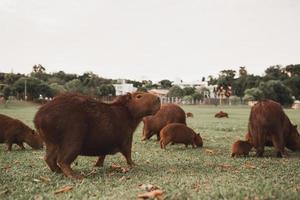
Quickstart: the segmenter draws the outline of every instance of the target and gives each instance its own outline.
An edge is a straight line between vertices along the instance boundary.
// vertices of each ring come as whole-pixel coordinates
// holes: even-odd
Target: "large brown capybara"
[[[197,146],[197,147],[201,147],[203,146],[203,142],[201,137],[200,134],[196,134],[192,129],[181,123],[171,123],[167,125],[160,131],[160,145],[162,149],[165,149],[165,146],[169,144],[171,142],[174,144],[178,143],[183,144],[187,147],[188,145],[192,145],[193,148]]]
[[[187,112],[186,115],[187,119],[188,117],[192,117],[193,118],[194,117],[193,113],[189,112]]]
[[[159,111],[153,116],[148,116],[143,118],[144,127],[143,128],[143,139],[141,140],[145,140],[150,139],[155,133],[157,136],[157,140],[161,139],[160,138],[159,134],[160,134],[161,129],[170,123],[179,123],[186,124],[186,115],[183,109],[179,106],[175,104],[165,104],[163,105],[162,105]]]
[[[248,156],[250,151],[251,151],[252,147],[253,147],[249,141],[247,141],[237,140],[234,144],[233,142],[232,149],[232,153],[231,155],[232,157],[237,156]]]
[[[19,120],[17,119],[12,118],[2,114],[0,114],[0,143],[6,143],[8,147],[8,151],[12,151],[12,144],[17,144],[21,149],[25,149],[24,145],[23,144],[24,142],[30,146],[34,149],[42,149],[43,147],[43,142],[40,136],[36,132]]]
[[[128,164],[132,165],[134,164],[131,158],[131,152],[133,133],[144,116],[155,114],[160,109],[160,100],[157,96],[147,93],[136,92],[131,94],[130,93],[118,97],[114,102],[107,104],[93,99],[93,98],[78,94],[66,94],[56,97],[51,101],[41,107],[36,114],[34,120],[34,124],[46,143],[46,153],[45,160],[50,169],[55,172],[63,172],[67,177],[74,178],[83,178],[79,175],[76,175],[70,166],[78,155],[89,156],[100,156],[95,166],[102,166],[106,155],[113,154],[120,152],[124,155]]]
[[[215,114],[215,118],[221,118],[225,117],[228,118],[228,113],[221,111]]]
[[[285,155],[284,147],[286,147],[293,151],[300,151],[300,137],[298,132],[297,127],[292,124],[287,116],[284,112],[280,104],[274,101],[270,100],[265,100],[257,103],[252,107],[249,120],[248,129],[250,140],[256,150],[256,155],[260,157],[263,156],[264,150],[264,145],[272,143],[277,153],[277,157],[281,157]]]

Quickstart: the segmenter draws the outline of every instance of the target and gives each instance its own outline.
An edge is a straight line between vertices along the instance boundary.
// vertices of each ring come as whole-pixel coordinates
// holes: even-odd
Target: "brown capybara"
[[[215,118],[221,118],[225,117],[228,118],[228,113],[221,111],[215,114]]]
[[[232,149],[232,153],[231,155],[232,157],[237,156],[248,156],[250,151],[251,151],[252,147],[253,147],[249,141],[247,141],[237,140],[234,144],[233,142]]]
[[[155,133],[157,136],[157,140],[161,139],[160,138],[159,134],[160,134],[161,129],[170,123],[179,123],[186,124],[186,115],[183,109],[179,106],[175,104],[165,104],[163,105],[162,105],[159,111],[153,116],[148,116],[143,118],[144,127],[143,128],[143,139],[141,140],[145,140],[150,139]]]
[[[160,100],[157,96],[148,93],[136,92],[137,93],[128,94],[117,97],[115,101],[109,104],[98,101],[90,97],[79,94],[64,94],[56,97],[51,101],[41,107],[35,115],[34,122],[36,128],[44,139],[46,146],[46,151],[45,160],[50,169],[55,172],[63,172],[67,177],[74,178],[82,178],[82,176],[75,174],[70,165],[75,160],[78,155],[89,156],[99,156],[96,166],[102,166],[106,155],[113,154],[120,152],[124,155],[128,164],[132,165],[134,164],[131,158],[131,152],[133,133],[144,116],[155,114],[160,109]]]
[[[195,147],[201,147],[203,146],[203,142],[201,137],[200,134],[196,134],[192,129],[181,123],[171,123],[167,125],[160,131],[160,145],[162,149],[165,149],[165,146],[169,144],[171,142],[174,144],[178,143],[185,144],[187,148],[189,144]]]
[[[12,118],[2,114],[0,114],[0,143],[6,143],[8,147],[8,151],[12,151],[12,144],[17,144],[21,149],[25,149],[24,145],[23,144],[24,142],[30,146],[34,149],[42,149],[43,147],[43,142],[40,136],[36,132],[19,120],[17,119]]]
[[[300,138],[299,134],[297,130],[297,126],[294,126],[290,121],[288,117],[284,112],[280,104],[274,101],[270,100],[265,100],[259,102],[254,105],[251,109],[248,126],[248,130],[251,141],[256,150],[256,155],[260,157],[263,156],[264,150],[264,145],[272,143],[275,148],[277,155],[277,157],[281,157],[285,155],[284,147],[286,147],[293,151],[300,151]]]
[[[186,115],[187,119],[188,117],[192,117],[193,118],[194,117],[193,113],[189,112],[187,112]]]

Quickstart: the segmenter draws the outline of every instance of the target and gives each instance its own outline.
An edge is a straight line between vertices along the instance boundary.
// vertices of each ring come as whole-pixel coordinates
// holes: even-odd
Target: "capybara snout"
[[[32,130],[28,132],[25,138],[25,142],[34,149],[43,149],[43,141],[39,134],[36,131]]]

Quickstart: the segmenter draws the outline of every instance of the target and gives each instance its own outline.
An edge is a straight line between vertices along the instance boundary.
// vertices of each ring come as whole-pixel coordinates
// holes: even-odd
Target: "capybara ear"
[[[126,100],[128,100],[126,101],[131,100],[132,96],[132,94],[128,92],[127,94],[126,92]]]

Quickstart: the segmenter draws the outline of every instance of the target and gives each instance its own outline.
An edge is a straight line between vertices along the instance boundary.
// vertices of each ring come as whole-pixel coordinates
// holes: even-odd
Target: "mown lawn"
[[[184,106],[185,111],[194,113],[194,118],[188,118],[188,125],[200,133],[204,140],[204,147],[196,149],[186,148],[180,145],[168,146],[166,151],[161,150],[155,138],[145,142],[141,141],[141,125],[137,130],[134,137],[133,150],[133,159],[137,165],[126,174],[111,165],[126,167],[125,159],[119,154],[107,157],[103,168],[93,168],[96,157],[78,157],[73,167],[76,171],[84,173],[87,177],[82,181],[69,180],[61,175],[52,173],[43,161],[44,151],[35,151],[28,148],[23,152],[15,145],[12,152],[7,152],[5,144],[0,144],[0,199],[127,199],[137,199],[137,195],[145,192],[138,185],[143,184],[152,184],[160,187],[165,192],[164,199],[292,199],[300,199],[300,153],[288,152],[290,156],[286,159],[276,158],[272,148],[266,148],[264,159],[254,157],[255,152],[251,152],[251,156],[246,158],[230,158],[230,145],[237,139],[243,138],[246,130],[250,108],[244,107]],[[38,107],[28,104],[16,105],[12,104],[5,108],[0,104],[0,112],[20,119],[32,127],[32,119]],[[285,110],[293,123],[300,125],[300,111]],[[214,114],[221,109],[229,113],[230,119],[215,119]],[[65,193],[53,194],[59,189],[65,186],[71,186],[72,190]]]

